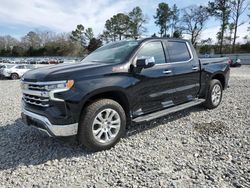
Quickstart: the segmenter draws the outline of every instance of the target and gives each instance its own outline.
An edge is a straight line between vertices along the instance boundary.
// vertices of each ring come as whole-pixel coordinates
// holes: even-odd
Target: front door
[[[172,69],[172,65],[167,63],[165,53],[162,42],[159,40],[151,41],[144,44],[138,51],[134,60],[134,64],[137,59],[148,57],[155,59],[155,65],[152,67],[143,69],[139,72],[133,74],[139,80],[133,88],[133,93],[137,95],[134,97],[134,107],[133,111],[135,116],[144,114],[159,110],[165,108],[169,107],[174,105],[173,100],[174,84],[173,86],[172,80],[173,74]]]

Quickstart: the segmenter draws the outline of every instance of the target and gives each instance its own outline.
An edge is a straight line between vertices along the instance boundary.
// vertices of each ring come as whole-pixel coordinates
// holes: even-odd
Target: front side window
[[[139,51],[136,57],[138,57],[135,59],[150,58],[154,58],[156,64],[159,64],[166,63],[165,59],[165,55],[163,50],[162,43],[160,42],[149,42],[151,43],[146,43]]]
[[[181,62],[190,60],[191,58],[188,48],[185,42],[175,42],[169,41],[167,44],[167,49],[169,53],[170,58],[170,62]]]

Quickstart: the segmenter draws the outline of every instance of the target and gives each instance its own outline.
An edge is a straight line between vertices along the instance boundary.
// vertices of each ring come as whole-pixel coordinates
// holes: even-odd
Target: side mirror
[[[154,57],[140,57],[142,58],[138,58],[136,62],[136,67],[141,68],[149,68],[155,65],[155,61]]]

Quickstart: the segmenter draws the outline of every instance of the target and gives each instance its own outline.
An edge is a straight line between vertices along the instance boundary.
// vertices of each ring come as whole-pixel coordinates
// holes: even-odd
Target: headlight
[[[65,81],[54,83],[56,84],[52,83],[54,84],[49,84],[45,86],[46,90],[50,91],[57,90],[68,90],[72,88],[74,84],[74,80],[67,80],[69,81]]]
[[[47,91],[53,91],[57,90],[66,91],[72,88],[74,84],[74,80],[70,80],[66,81],[59,81],[51,82],[47,82],[43,84],[44,83],[36,84],[35,83],[32,85],[37,85],[32,87],[34,88],[33,89],[35,88],[33,87],[38,87],[35,89],[39,89],[38,90],[42,88],[42,87]],[[29,89],[29,83],[21,82],[21,88],[22,90],[26,90]]]
[[[21,82],[21,89],[24,90],[28,89],[28,84],[27,84],[23,82]]]

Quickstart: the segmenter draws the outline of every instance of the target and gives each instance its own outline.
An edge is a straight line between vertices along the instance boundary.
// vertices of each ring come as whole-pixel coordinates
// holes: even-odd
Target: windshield
[[[93,52],[81,61],[82,63],[89,62],[95,62],[110,63],[119,64],[117,63],[122,63],[132,50],[139,45],[139,42],[137,41],[119,41],[121,42],[116,42],[110,43],[99,48]]]

